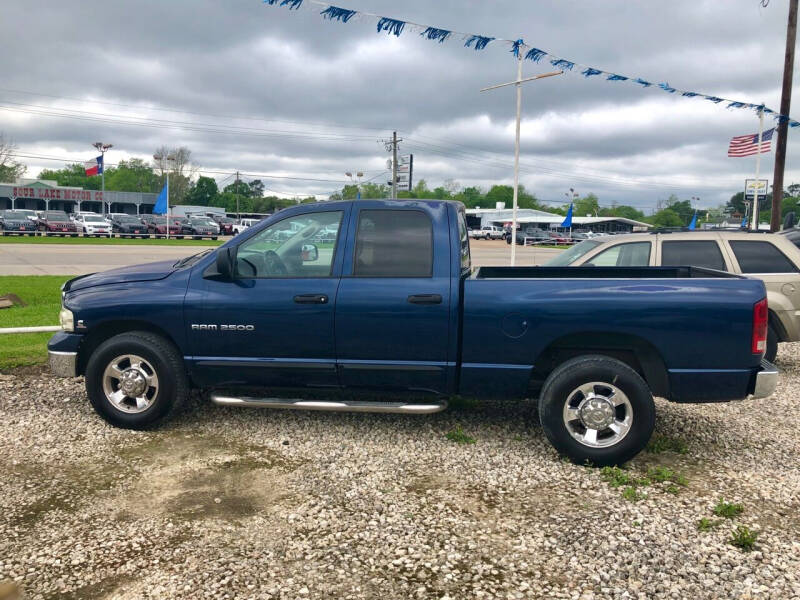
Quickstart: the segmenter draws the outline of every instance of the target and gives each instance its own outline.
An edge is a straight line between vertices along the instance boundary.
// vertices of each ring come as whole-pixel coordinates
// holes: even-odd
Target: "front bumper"
[[[774,365],[765,360],[762,360],[759,370],[756,375],[754,390],[752,396],[754,398],[764,398],[773,394],[776,390],[778,379],[778,370]]]
[[[49,367],[54,376],[74,378],[78,376],[78,349],[83,339],[83,335],[61,331],[54,334],[48,343],[48,349]]]
[[[78,376],[77,369],[77,352],[65,352],[48,350],[49,362],[49,366],[52,374],[58,377],[62,377],[73,378]]]

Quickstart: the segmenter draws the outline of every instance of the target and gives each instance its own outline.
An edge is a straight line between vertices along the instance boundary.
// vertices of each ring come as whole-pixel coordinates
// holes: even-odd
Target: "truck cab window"
[[[725,271],[727,270],[724,260],[717,241],[713,240],[696,240],[692,241],[664,241],[661,248],[662,252],[661,266],[693,266]]]
[[[330,277],[343,211],[331,211],[329,212],[317,212],[289,217],[271,225],[240,245],[237,252],[236,269],[239,278],[264,278],[299,277],[313,278]]]
[[[356,239],[353,272],[356,277],[431,277],[433,260],[433,232],[431,220],[427,214],[418,210],[360,210]]]
[[[458,215],[458,226],[460,242],[460,260],[462,271],[471,269],[471,261],[469,239],[465,217],[465,213],[459,210]]]

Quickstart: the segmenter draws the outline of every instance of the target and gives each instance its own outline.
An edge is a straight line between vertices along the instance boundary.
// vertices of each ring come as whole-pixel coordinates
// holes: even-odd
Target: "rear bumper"
[[[762,360],[759,370],[756,375],[754,390],[752,396],[754,398],[764,398],[773,394],[776,390],[778,379],[778,372],[777,368],[766,360]]]

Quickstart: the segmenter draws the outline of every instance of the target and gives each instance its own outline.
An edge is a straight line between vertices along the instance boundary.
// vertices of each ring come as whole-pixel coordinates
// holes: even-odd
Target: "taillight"
[[[768,308],[767,299],[765,298],[754,304],[753,310],[752,339],[751,350],[753,354],[763,354],[766,348],[768,325]]]

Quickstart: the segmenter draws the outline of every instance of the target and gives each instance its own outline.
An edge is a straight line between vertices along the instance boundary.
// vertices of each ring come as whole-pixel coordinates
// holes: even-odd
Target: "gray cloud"
[[[369,177],[381,175],[387,155],[378,141],[397,129],[405,139],[403,152],[414,151],[417,176],[437,185],[449,177],[470,186],[512,181],[514,90],[479,93],[480,87],[513,79],[516,67],[507,47],[497,43],[480,52],[465,49],[458,37],[439,45],[408,31],[399,38],[375,33],[373,22],[330,23],[311,10],[268,7],[258,0],[113,3],[27,1],[4,6],[0,32],[0,54],[3,58],[0,105],[21,110],[68,109],[107,114],[84,120],[0,110],[0,127],[28,153],[79,159],[92,156],[88,144],[98,138],[115,142],[109,162],[129,156],[148,157],[160,144],[189,145],[202,169],[344,181],[344,170],[364,169]],[[522,37],[529,44],[599,68],[727,97],[778,106],[786,7],[774,2],[764,10],[754,0],[704,1],[677,0],[667,3],[632,3],[622,0],[513,2],[352,0],[346,6],[442,27],[506,37]],[[726,109],[701,100],[680,98],[627,83],[612,83],[572,73],[524,86],[523,183],[543,199],[559,202],[566,187],[599,194],[602,203],[626,202],[647,208],[674,192],[682,197],[701,196],[703,205],[716,205],[740,189],[754,167],[754,160],[726,158],[729,137],[756,131],[754,113]],[[339,184],[274,178],[266,184],[277,192],[327,194]],[[786,181],[800,180],[800,169],[794,160],[800,144],[790,137]],[[111,122],[138,118],[161,121],[158,127]],[[33,173],[58,162],[25,158]],[[550,65],[525,63],[525,73],[548,71]],[[772,155],[764,155],[761,171],[771,178]],[[249,117],[232,119],[192,113]],[[17,89],[49,96],[12,93]]]

